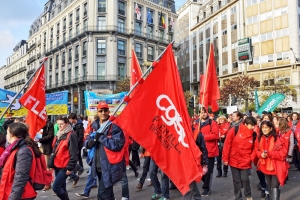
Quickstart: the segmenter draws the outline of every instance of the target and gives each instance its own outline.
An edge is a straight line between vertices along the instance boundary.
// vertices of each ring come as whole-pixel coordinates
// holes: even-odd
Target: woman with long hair
[[[76,165],[77,161],[78,147],[78,139],[77,135],[73,131],[72,126],[71,126],[67,117],[59,116],[57,118],[57,122],[59,129],[54,139],[53,144],[53,149],[48,166],[50,168],[54,168],[56,177],[52,187],[54,191],[61,200],[69,200],[68,194],[66,188],[66,181],[67,177],[71,174]],[[50,167],[49,165],[54,165]]]
[[[0,193],[0,200],[15,199],[22,199],[31,200],[36,198],[37,194],[33,187],[29,181],[34,175],[35,171],[31,168],[34,161],[35,157],[40,157],[42,154],[39,149],[37,144],[31,139],[28,133],[28,127],[23,123],[17,122],[9,125],[7,131],[6,140],[9,144],[3,153],[0,158],[0,167],[3,168],[3,173],[1,178]],[[33,156],[32,151],[34,154]]]
[[[277,136],[274,124],[270,121],[262,121],[260,129],[260,133],[258,137],[258,148],[256,148],[256,154],[259,159],[257,166],[265,175],[266,181],[267,181],[268,189],[271,195],[272,200],[280,200],[280,194],[279,185],[284,185],[288,172],[287,164],[285,160],[287,153],[287,149],[282,138]]]
[[[291,128],[288,124],[288,121],[284,118],[280,118],[278,122],[279,127],[279,131],[278,136],[284,139],[284,142],[286,147],[288,151],[286,162],[290,162],[292,161],[292,157],[294,148],[294,134]]]

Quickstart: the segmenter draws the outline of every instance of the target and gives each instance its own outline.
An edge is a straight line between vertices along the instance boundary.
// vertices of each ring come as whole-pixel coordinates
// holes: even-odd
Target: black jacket
[[[17,143],[13,148],[14,149],[19,148],[16,155],[15,162],[15,170],[14,181],[12,187],[11,193],[9,197],[9,199],[21,199],[24,189],[25,186],[29,180],[29,176],[32,164],[33,156],[31,151],[27,146],[26,142],[24,139],[20,139]]]
[[[46,125],[43,129],[42,139],[41,137],[39,141],[42,145],[43,153],[45,155],[50,155],[52,152],[52,142],[54,138],[54,126],[49,120]]]
[[[6,136],[4,134],[0,133],[0,147],[5,148],[6,140]]]
[[[201,158],[201,165],[208,165],[208,153],[205,143],[204,138],[201,132],[200,132],[197,137],[196,142],[196,144],[199,148],[202,153]]]
[[[73,130],[76,134],[78,138],[78,148],[80,148],[80,150],[83,146],[84,133],[84,129],[83,124],[81,120],[77,120],[77,123],[74,125],[72,125],[73,129]]]

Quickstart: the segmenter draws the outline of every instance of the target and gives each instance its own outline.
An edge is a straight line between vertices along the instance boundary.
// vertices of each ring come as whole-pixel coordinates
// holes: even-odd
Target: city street
[[[234,200],[232,180],[230,169],[227,178],[222,177],[220,178],[215,178],[217,172],[216,168],[214,171],[212,187],[212,194],[207,197],[202,197],[202,199],[207,200]],[[138,191],[135,187],[138,183],[137,177],[136,179],[132,170],[127,170],[128,179],[129,183],[130,197],[131,200],[150,200],[154,190],[152,186],[147,186],[149,183],[149,174],[148,176],[143,189]],[[287,183],[281,190],[281,200],[300,200],[300,189],[299,185],[300,175],[300,171],[296,172],[289,170],[289,179]],[[88,173],[84,172],[81,177],[81,178],[77,184],[76,188],[72,188],[72,184],[71,182],[67,184],[67,189],[71,200],[81,199],[74,194],[83,192],[87,178],[87,174]],[[250,177],[251,186],[253,199],[256,200],[260,199],[260,191],[257,190],[258,179],[256,173],[254,169],[252,169],[252,174]],[[59,199],[55,196],[52,196],[53,192],[54,191],[50,190],[45,192],[40,191],[38,194],[37,199],[41,199],[50,200]],[[170,190],[170,200],[181,200],[181,193],[177,190]],[[117,200],[121,200],[121,184],[117,183],[114,187],[115,196]],[[91,194],[89,199],[97,199],[97,189],[92,189]],[[142,174],[142,168],[139,168],[139,173]],[[202,183],[198,184],[200,190],[201,189]],[[291,169],[295,169],[292,164]],[[86,172],[89,167],[86,166]],[[142,159],[140,163],[143,163]]]

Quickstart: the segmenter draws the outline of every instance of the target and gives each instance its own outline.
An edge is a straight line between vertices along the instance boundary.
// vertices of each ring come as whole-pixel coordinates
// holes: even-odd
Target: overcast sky
[[[16,44],[22,40],[28,40],[29,28],[32,23],[43,11],[45,3],[49,0],[0,0],[0,67],[6,64],[6,59],[13,53],[13,49],[16,45]],[[187,0],[175,0],[175,4],[176,10]]]

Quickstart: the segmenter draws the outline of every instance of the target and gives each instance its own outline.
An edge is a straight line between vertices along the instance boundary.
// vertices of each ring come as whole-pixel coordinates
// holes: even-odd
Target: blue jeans
[[[111,186],[107,188],[105,188],[102,176],[102,173],[101,172],[97,172],[98,179],[99,183],[97,199],[100,200],[115,200],[114,194],[113,191],[113,186]]]
[[[55,169],[55,177],[56,177],[54,182],[52,186],[53,191],[59,196],[64,194],[67,193],[66,186],[66,180],[68,176],[66,174],[66,169]]]
[[[154,187],[154,190],[155,194],[162,194],[162,197],[165,198],[169,199],[169,180],[168,176],[164,173],[162,171],[161,186],[157,176],[158,171],[158,167],[155,162],[151,159],[150,166],[150,176],[152,183]]]
[[[92,171],[91,168],[91,166],[89,171],[88,178],[88,179],[86,183],[86,185],[84,191],[84,195],[85,193],[88,197],[90,194],[90,193],[92,186],[97,185],[97,180],[96,178],[98,177],[93,177],[91,171]]]
[[[151,158],[150,156],[145,156],[147,157],[144,157],[143,169],[142,176],[140,178],[139,182],[143,185],[147,176],[147,172],[148,174],[150,164]]]
[[[129,194],[128,181],[126,171],[126,167],[125,165],[125,170],[123,172],[123,177],[121,181],[122,191],[122,197],[124,197],[129,199]]]

